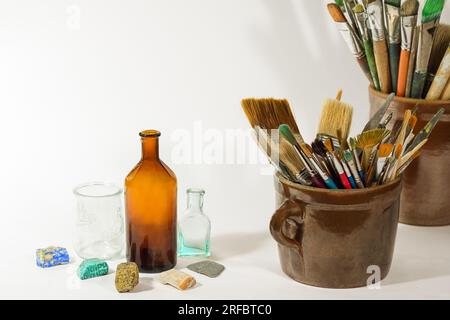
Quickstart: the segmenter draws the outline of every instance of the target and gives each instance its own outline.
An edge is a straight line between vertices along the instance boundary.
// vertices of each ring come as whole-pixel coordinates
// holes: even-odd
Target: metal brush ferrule
[[[348,24],[349,23],[337,23],[338,29],[348,46],[354,56],[358,58],[363,56],[364,52],[357,36],[352,30]]]
[[[383,12],[382,8],[381,1],[377,1],[368,5],[367,10],[368,19],[370,28],[372,32],[373,41],[377,41],[376,42],[385,40],[384,20],[383,16]]]
[[[405,17],[401,17],[401,36],[402,42],[401,47],[403,50],[412,51],[413,43],[414,32],[417,24],[417,16],[403,16]]]
[[[431,21],[421,25],[419,28],[419,41],[417,54],[417,58],[416,71],[426,73],[433,46],[434,37],[436,29],[439,24],[439,20],[438,19]]]
[[[361,35],[364,41],[368,40],[369,38],[368,34],[367,19],[367,14],[364,12],[360,12],[362,13],[355,13],[355,17],[359,28],[362,34],[363,35]]]
[[[401,43],[400,21],[400,9],[397,7],[387,4],[385,4],[385,9],[387,21],[387,25],[389,38],[389,43],[393,44],[397,44]]]

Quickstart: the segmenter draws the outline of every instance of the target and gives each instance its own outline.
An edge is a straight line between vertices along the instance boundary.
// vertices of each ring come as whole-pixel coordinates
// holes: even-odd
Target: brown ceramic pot
[[[401,181],[397,180],[384,186],[358,190],[329,190],[308,187],[293,183],[277,174],[275,181],[278,209],[273,216],[270,225],[271,234],[278,243],[279,255],[283,271],[296,281],[310,285],[329,288],[350,288],[366,286],[369,277],[368,268],[377,265],[380,269],[380,280],[386,277],[391,264],[398,222],[401,187]]]
[[[422,129],[431,118],[440,108],[444,107],[449,110],[444,115],[433,131],[428,142],[422,149],[421,155],[410,165],[403,175],[404,185],[401,198],[400,223],[425,226],[438,226],[450,224],[450,194],[448,186],[450,179],[450,101],[430,101],[396,97],[390,106],[389,111],[393,112],[395,121],[402,121],[405,110],[411,109],[419,103],[418,120],[416,128]],[[373,115],[385,102],[387,95],[369,88],[370,111]]]

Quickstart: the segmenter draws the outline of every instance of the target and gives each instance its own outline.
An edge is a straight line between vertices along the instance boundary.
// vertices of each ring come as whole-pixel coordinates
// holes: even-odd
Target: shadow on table
[[[221,235],[212,238],[212,259],[218,260],[230,258],[252,252],[258,249],[264,245],[268,241],[270,241],[270,234],[267,232],[261,232],[257,233],[233,233]]]
[[[383,282],[383,285],[397,284],[441,277],[450,275],[450,252],[449,248],[450,240],[450,226],[446,227],[417,227],[404,225],[400,225],[397,236],[397,240],[392,264],[390,272]]]

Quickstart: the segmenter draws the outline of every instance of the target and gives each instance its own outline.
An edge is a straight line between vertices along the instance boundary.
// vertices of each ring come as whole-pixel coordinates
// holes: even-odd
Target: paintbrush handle
[[[364,48],[368,65],[370,71],[371,77],[373,81],[374,87],[377,91],[380,91],[380,85],[374,56],[372,40],[368,39],[364,41]]]
[[[446,53],[442,61],[436,74],[426,97],[426,100],[438,100],[440,97],[450,77],[450,47]]]
[[[413,81],[411,91],[411,98],[420,99],[422,99],[422,96],[426,81],[427,75],[427,73],[416,70],[413,77]]]
[[[442,100],[450,100],[450,80],[449,80],[446,85],[440,98]]]
[[[401,43],[391,43],[390,42],[389,47],[390,68],[392,83],[392,88],[397,88],[398,79],[399,63],[401,47]]]
[[[370,72],[368,61],[367,62],[367,58],[364,54],[364,56],[356,58],[358,63],[359,63],[360,67],[369,81],[372,87],[374,84],[371,73]]]
[[[400,56],[399,64],[398,79],[397,92],[397,96],[402,97],[404,97],[406,93],[407,80],[409,65],[411,53],[410,52],[406,50],[402,50]]]
[[[385,39],[380,41],[374,41],[373,46],[378,75],[380,83],[381,91],[384,93],[392,93],[392,86],[390,73],[389,62],[388,50]]]

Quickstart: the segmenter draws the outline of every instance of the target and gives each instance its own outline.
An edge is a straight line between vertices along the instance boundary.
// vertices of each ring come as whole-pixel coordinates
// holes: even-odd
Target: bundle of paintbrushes
[[[383,106],[370,120],[359,135],[349,138],[353,107],[341,101],[342,91],[340,91],[335,99],[327,99],[324,103],[317,136],[310,145],[304,142],[287,100],[265,99],[242,99],[242,106],[251,125],[255,130],[258,144],[267,155],[278,172],[291,181],[312,187],[334,189],[359,189],[388,183],[398,178],[420,153],[432,131],[444,113],[444,108],[439,111],[421,131],[416,130],[418,108],[406,111],[402,122],[398,123],[389,131],[387,127],[393,116],[387,110],[395,95],[390,95]]]
[[[445,4],[445,0],[426,0],[419,20],[419,10],[420,2],[415,0],[344,0],[338,0],[328,4],[328,10],[349,47],[372,86],[377,90],[386,93],[395,92],[397,96],[431,100],[450,100],[450,26],[438,24]]]

